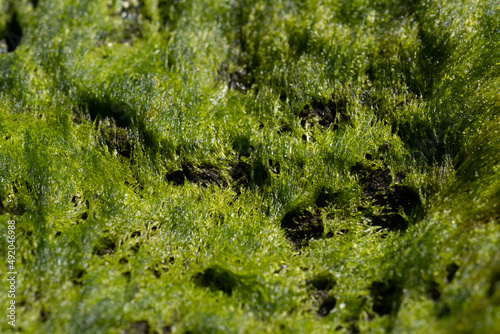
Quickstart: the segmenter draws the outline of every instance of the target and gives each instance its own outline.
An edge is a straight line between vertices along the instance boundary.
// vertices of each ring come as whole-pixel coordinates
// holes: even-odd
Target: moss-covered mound
[[[0,272],[0,332],[53,333],[500,333],[500,4],[493,0],[310,0],[306,1],[230,0],[100,0],[0,0],[0,257],[4,269]],[[15,304],[15,328],[7,317],[12,300]],[[15,272],[15,297],[8,297],[12,281],[8,272]]]

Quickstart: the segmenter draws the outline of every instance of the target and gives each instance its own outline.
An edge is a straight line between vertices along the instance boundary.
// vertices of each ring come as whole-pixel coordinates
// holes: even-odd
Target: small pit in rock
[[[93,254],[95,254],[102,257],[102,256],[106,255],[113,254],[117,246],[115,240],[108,236],[100,239],[93,248]]]
[[[234,151],[238,153],[239,156],[250,157],[251,152],[254,150],[254,147],[251,145],[249,137],[245,136],[237,136],[233,141],[232,146]]]
[[[239,187],[247,187],[251,179],[251,172],[252,170],[251,165],[245,162],[241,161],[240,160],[237,164],[233,165],[231,170],[230,173],[231,178],[235,181],[237,190],[236,192],[239,193]]]
[[[199,286],[206,287],[213,291],[221,291],[230,296],[232,295],[234,289],[235,289],[240,285],[240,281],[239,276],[231,272],[231,271],[220,266],[212,266],[197,274],[193,278],[194,282]]]
[[[112,122],[105,123],[103,122],[100,127],[101,140],[106,147],[107,145],[109,152],[115,152],[120,155],[126,158],[130,158],[134,147],[139,140],[138,136],[134,136],[132,132],[125,128],[117,126]]]
[[[242,93],[246,92],[251,88],[255,81],[255,80],[252,74],[248,69],[244,68],[227,74],[228,78],[227,80],[229,89],[236,90]]]
[[[132,323],[129,328],[124,332],[127,334],[148,334],[153,333],[148,322],[149,321],[137,321],[139,322]]]
[[[10,19],[7,23],[5,40],[7,47],[7,52],[14,52],[20,43],[23,36],[23,31],[17,16],[17,13],[14,11]]]
[[[375,169],[371,169],[362,165],[358,163],[350,169],[351,171],[359,177],[359,181],[363,188],[363,194],[365,197],[372,198],[379,192],[385,192],[390,186],[392,182],[392,177],[389,170],[380,168]]]
[[[218,170],[210,166],[195,167],[189,163],[184,163],[180,166],[183,169],[170,172],[165,176],[167,181],[179,186],[184,184],[185,180],[207,187],[211,184],[214,184],[220,187],[227,187],[228,183],[224,179]]]
[[[399,214],[391,212],[385,212],[375,215],[375,214],[367,216],[371,219],[372,225],[381,227],[382,228],[387,229],[391,231],[404,231],[408,228],[409,224],[405,218]]]
[[[336,298],[330,294],[330,290],[336,285],[336,281],[334,275],[328,272],[323,272],[314,276],[308,283],[314,290],[313,296],[318,303],[319,307],[318,306],[317,314],[323,317],[327,316],[330,312],[336,305]]]
[[[184,174],[182,170],[177,170],[175,171],[174,171],[167,173],[166,178],[167,181],[172,183],[177,186],[180,186],[184,184],[185,182],[185,178]]]
[[[328,207],[328,206],[332,204],[338,199],[339,195],[339,193],[332,192],[324,188],[323,188],[317,197],[315,203],[317,207],[322,208]]]
[[[440,299],[441,295],[440,287],[438,283],[435,281],[431,281],[427,289],[427,294],[428,298],[434,301],[438,301]]]
[[[395,281],[391,280],[385,282],[373,282],[369,288],[373,301],[373,311],[381,316],[389,314],[398,307],[400,296],[401,298],[401,288],[397,285]]]
[[[281,221],[281,228],[283,228],[288,239],[297,247],[306,246],[310,239],[318,239],[323,237],[324,227],[322,220],[318,215],[313,215],[309,210],[297,211],[294,210],[287,213]]]
[[[80,269],[82,268],[75,270],[73,277],[73,284],[76,285],[82,285],[83,283],[83,279],[86,274],[87,273],[85,269]]]
[[[329,272],[322,272],[311,279],[309,283],[314,289],[319,290],[331,290],[336,284],[336,280],[334,276],[334,275]]]
[[[267,168],[261,161],[257,160],[252,164],[242,161],[240,161],[232,166],[230,173],[231,178],[235,181],[235,192],[239,195],[241,192],[241,187],[247,187],[252,184],[258,186],[263,186],[269,178],[270,174],[269,170],[273,171],[275,174],[279,174],[280,168],[279,162],[269,161],[272,166]]]
[[[333,125],[334,130],[338,129],[339,123],[350,120],[347,114],[347,102],[342,99],[331,99],[326,103],[317,101],[313,101],[310,106],[306,105],[299,115],[301,120],[301,124],[304,128],[307,122],[311,122],[316,119],[317,119],[320,125],[325,128],[329,128]]]
[[[396,185],[393,185],[393,177],[388,169],[379,168],[373,169],[362,165],[358,163],[350,169],[358,178],[359,182],[363,189],[362,193],[362,197],[371,203],[371,209],[378,208],[372,212],[362,207],[359,210],[366,211],[365,216],[369,218],[374,226],[378,226],[389,229],[391,231],[403,231],[407,229],[409,225],[408,221],[400,213],[400,209],[408,216],[413,215],[420,216],[423,210],[423,206],[419,195],[416,191],[409,187],[400,183],[406,176],[402,173],[397,173],[395,181]]]
[[[452,282],[459,268],[458,264],[452,263],[446,266],[447,278],[447,282],[450,283]]]
[[[326,293],[326,297],[320,298],[323,300],[322,301],[317,312],[318,315],[322,317],[326,317],[330,312],[330,311],[334,309],[336,305],[336,298]]]

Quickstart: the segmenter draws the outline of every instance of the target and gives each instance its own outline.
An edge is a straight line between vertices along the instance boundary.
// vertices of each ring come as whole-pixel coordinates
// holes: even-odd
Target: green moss
[[[437,332],[500,332],[498,255],[500,186],[499,60],[500,7],[493,1],[229,1],[18,1],[0,0],[0,234],[7,235],[9,219],[16,221],[17,330],[28,333],[220,333]],[[16,50],[7,49],[9,32],[23,31]],[[0,256],[5,264],[9,256],[5,237]],[[2,273],[0,291],[8,292],[6,273]],[[12,328],[3,320],[0,331],[7,332]],[[0,306],[5,310],[9,299],[3,298]]]

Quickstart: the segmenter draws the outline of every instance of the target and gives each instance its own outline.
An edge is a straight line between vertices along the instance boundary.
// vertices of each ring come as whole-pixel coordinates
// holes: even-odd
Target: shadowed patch
[[[152,329],[151,329],[149,324],[148,321],[144,320],[145,321],[139,321],[131,324],[128,329],[124,330],[126,334],[148,334],[153,333]]]
[[[231,271],[220,266],[212,266],[197,274],[193,277],[194,283],[200,286],[206,287],[213,291],[221,291],[230,296],[231,296],[233,292],[240,284],[240,279],[239,275],[232,273]]]
[[[117,246],[115,240],[108,236],[102,238],[94,245],[92,253],[102,257],[102,256],[106,255],[113,254]]]
[[[310,104],[312,106],[306,105],[299,115],[301,121],[301,125],[305,126],[307,122],[310,122],[317,119],[319,124],[320,125],[325,128],[328,128],[333,125],[333,129],[338,129],[339,123],[342,121],[348,121],[349,119],[347,112],[347,102],[342,99],[332,99],[325,103],[315,101]]]
[[[457,271],[458,271],[459,267],[457,264],[453,263],[450,264],[446,266],[447,278],[447,282],[450,283],[452,282],[455,276]]]
[[[312,294],[318,305],[317,314],[322,317],[326,317],[335,306],[336,304],[336,298],[330,294],[330,290],[336,285],[336,281],[334,275],[328,272],[323,272],[314,276],[308,283],[314,290]]]
[[[105,146],[107,146],[110,152],[115,152],[120,155],[126,158],[130,158],[133,150],[136,145],[139,141],[138,136],[134,136],[130,130],[117,126],[113,123],[106,122],[106,123],[103,122],[99,128],[102,141]]]
[[[216,185],[220,187],[227,187],[228,184],[221,174],[216,168],[207,165],[199,167],[196,167],[189,163],[183,163],[181,166],[182,169],[173,171],[166,174],[166,180],[178,186],[183,185],[186,180],[194,183],[199,184],[203,187],[207,187],[212,184]]]
[[[320,192],[316,199],[315,203],[317,207],[322,208],[328,207],[328,206],[332,204],[338,199],[340,194],[338,193],[334,193],[330,191],[325,188],[323,188]]]
[[[407,229],[409,225],[408,220],[399,213],[401,209],[407,216],[414,215],[418,217],[422,214],[423,206],[419,194],[414,190],[408,186],[399,184],[406,176],[402,173],[397,173],[395,181],[396,185],[393,185],[393,177],[388,169],[379,168],[373,169],[358,163],[351,168],[351,172],[358,176],[358,180],[363,189],[361,196],[372,204],[368,208],[360,207],[359,210],[364,212],[365,217],[369,218],[373,226],[379,226],[387,229],[391,231],[403,231]],[[373,209],[378,207],[378,211]]]
[[[310,239],[318,239],[323,237],[324,229],[323,223],[321,219],[307,210],[299,211],[294,210],[287,213],[281,221],[281,228],[283,228],[288,239],[297,247],[306,246]]]
[[[386,282],[373,282],[369,288],[373,301],[373,311],[380,315],[384,315],[391,314],[398,306],[401,295],[401,289],[394,280],[390,280]]]
[[[7,52],[14,52],[20,43],[23,36],[23,31],[17,16],[17,12],[14,12],[11,17],[11,18],[7,23],[6,30],[6,34],[5,38],[7,46]]]

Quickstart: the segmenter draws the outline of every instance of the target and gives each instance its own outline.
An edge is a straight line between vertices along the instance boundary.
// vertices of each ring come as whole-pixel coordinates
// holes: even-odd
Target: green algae
[[[500,6],[493,1],[261,1],[84,1],[0,1],[0,231],[6,237],[9,219],[16,222],[17,317],[15,330],[28,333],[241,333],[468,332],[500,332],[499,261],[500,145],[500,62]],[[15,51],[4,47],[15,23],[23,32]],[[2,271],[1,294],[8,292],[6,271]],[[0,247],[2,262],[7,263],[7,243]],[[2,333],[12,330],[5,317],[0,326]],[[1,309],[7,309],[8,298],[1,298]]]

